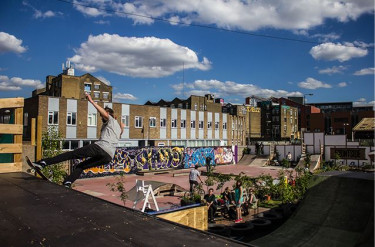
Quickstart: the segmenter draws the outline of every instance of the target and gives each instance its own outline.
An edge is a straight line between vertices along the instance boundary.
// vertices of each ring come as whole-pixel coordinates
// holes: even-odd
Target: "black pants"
[[[72,151],[66,152],[51,158],[43,159],[47,166],[69,160],[78,159],[89,158],[76,165],[73,171],[69,176],[65,178],[64,182],[68,181],[72,183],[79,178],[83,170],[93,167],[103,165],[109,163],[112,159],[112,157],[100,147],[96,144],[92,144],[76,149]]]
[[[214,220],[214,216],[216,212],[217,208],[217,206],[213,204],[209,207],[208,212],[208,220],[210,221]]]
[[[198,186],[198,182],[195,180],[189,180],[190,186],[190,192],[193,192],[193,185]]]

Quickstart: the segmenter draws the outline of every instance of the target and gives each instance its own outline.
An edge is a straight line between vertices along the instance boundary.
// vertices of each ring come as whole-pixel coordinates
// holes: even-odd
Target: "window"
[[[136,116],[135,119],[135,128],[142,128],[143,126],[143,117],[139,116]]]
[[[171,122],[171,128],[177,128],[177,119],[172,119]]]
[[[96,126],[97,124],[97,114],[95,113],[89,113],[88,116],[88,121],[87,125],[90,126]]]
[[[160,127],[165,128],[166,126],[166,120],[167,119],[163,118],[161,119],[160,120]]]
[[[226,130],[227,128],[227,122],[223,122],[223,130]]]
[[[122,115],[121,120],[121,121],[124,125],[124,127],[129,127],[129,116],[127,115]]]
[[[109,93],[107,92],[103,92],[103,99],[108,99],[109,95]]]
[[[219,122],[215,122],[215,129],[219,129]]]
[[[94,91],[94,98],[100,98],[100,92],[98,91]]]
[[[49,111],[48,114],[48,124],[51,125],[58,125],[58,115],[59,115],[58,111]]]
[[[210,129],[211,129],[212,125],[212,123],[213,122],[209,121],[207,123],[207,128]]]
[[[91,83],[85,83],[84,86],[84,91],[87,92],[91,92],[91,85],[92,87]]]
[[[194,108],[194,110],[197,110],[198,109],[197,104],[198,103],[195,103]]]
[[[204,127],[204,121],[199,121],[199,129],[203,129]]]
[[[152,127],[156,127],[156,118],[154,117],[150,117],[149,122],[149,126]]]
[[[183,108],[183,104],[181,103],[179,103],[178,106],[178,108]]]
[[[293,118],[291,116],[290,121],[291,125],[293,122]]]
[[[193,120],[191,122],[191,128],[194,129],[195,129],[196,122],[197,121]]]
[[[181,128],[186,128],[186,120],[181,120]]]
[[[76,114],[78,113],[74,112],[67,112],[67,125],[76,125],[76,117],[77,115]]]
[[[99,90],[100,88],[100,84],[94,84],[94,88],[95,90]]]

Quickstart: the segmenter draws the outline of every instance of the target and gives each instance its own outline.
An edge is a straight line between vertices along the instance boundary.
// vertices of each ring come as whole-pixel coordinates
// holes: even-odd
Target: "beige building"
[[[140,105],[104,102],[97,102],[103,107],[107,106],[113,108],[118,120],[123,122],[125,126],[124,131],[120,140],[119,146],[169,146],[173,145],[190,146],[223,146],[230,145],[235,142],[229,142],[231,130],[231,119],[227,113],[195,110],[147,105]],[[65,140],[65,149],[74,149],[98,140],[102,123],[97,111],[86,99],[75,99],[63,97],[55,97],[44,95],[39,95],[25,100],[24,112],[27,116],[28,121],[25,121],[25,134],[24,139],[30,139],[30,126],[31,118],[36,118],[38,115],[43,117],[42,129],[45,131],[50,127],[57,127]],[[242,122],[236,122],[238,126],[241,126]],[[236,129],[236,133],[244,134]],[[244,127],[236,127],[242,130]]]

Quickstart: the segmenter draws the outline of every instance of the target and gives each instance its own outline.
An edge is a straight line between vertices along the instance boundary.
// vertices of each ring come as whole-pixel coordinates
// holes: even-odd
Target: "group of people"
[[[235,218],[234,222],[239,223],[243,221],[242,215],[248,213],[248,209],[256,204],[257,200],[253,190],[250,188],[250,193],[246,199],[244,195],[245,195],[241,181],[237,181],[233,191],[229,191],[229,187],[226,187],[219,200],[216,199],[213,188],[210,188],[207,195],[203,198],[205,199],[208,210],[208,219],[209,223],[215,223],[214,217],[216,212],[219,204],[222,207],[223,213],[228,215],[230,219],[231,218]]]

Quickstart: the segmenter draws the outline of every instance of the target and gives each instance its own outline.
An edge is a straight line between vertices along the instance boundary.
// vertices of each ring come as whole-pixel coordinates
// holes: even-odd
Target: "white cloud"
[[[300,96],[304,95],[300,92],[290,92],[283,90],[279,90],[265,89],[260,87],[253,84],[242,84],[230,81],[223,82],[218,80],[197,80],[192,83],[180,83],[171,85],[177,95],[182,95],[187,97],[191,95],[198,95],[213,94],[217,97],[231,97],[236,96],[247,97],[252,95],[256,95],[262,97],[269,97],[273,96],[275,97],[296,96]]]
[[[133,96],[135,95],[124,93],[116,93],[113,97],[113,99],[119,101],[124,100],[128,100],[132,101],[137,100],[137,97]]]
[[[361,98],[357,100],[358,101],[353,102],[353,106],[357,107],[366,106],[373,106],[374,109],[375,107],[375,101],[373,101],[367,102],[366,98]]]
[[[323,33],[309,34],[310,33],[306,30],[293,30],[292,32],[297,35],[301,35],[307,37],[315,39],[318,39],[318,41],[323,42],[328,42],[339,39],[340,37],[341,36],[335,33],[333,33],[321,34]]]
[[[154,37],[146,37],[142,38],[130,37],[123,37],[113,33],[113,35],[105,33],[97,36],[90,35],[87,41],[81,44],[80,48],[75,50],[76,53],[70,60],[75,63],[77,69],[88,72],[92,72],[102,70],[122,75],[137,77],[142,77],[157,78],[171,75],[183,69],[183,64],[185,69],[190,69],[207,70],[211,68],[211,63],[207,58],[203,57],[202,61],[199,61],[196,53],[187,47],[181,46],[168,39],[161,39]]]
[[[330,74],[342,73],[345,69],[346,71],[347,67],[342,65],[338,66],[332,66],[334,67],[319,70],[319,73],[322,74],[327,74],[332,75]]]
[[[22,53],[26,51],[26,48],[22,46],[22,40],[18,39],[14,36],[10,34],[4,32],[0,32],[0,53],[9,52]]]
[[[361,57],[365,56],[369,53],[368,52],[366,48],[359,47],[355,47],[353,43],[346,42],[343,44],[339,43],[335,44],[330,42],[329,43],[325,43],[315,46],[310,50],[310,54],[312,55],[314,59],[319,60],[326,60],[330,61],[337,60],[341,62],[344,62],[356,57]]]
[[[37,88],[43,88],[44,86],[41,82],[40,80],[27,79],[23,79],[18,77],[14,77],[10,78],[8,76],[0,75],[0,91],[8,91],[21,90],[23,85],[24,86],[25,86]]]
[[[151,24],[155,21],[145,16],[173,21],[171,25],[177,24],[174,21],[179,21],[185,23],[193,23],[207,25],[214,25],[221,28],[236,29],[251,31],[267,28],[271,28],[291,30],[306,30],[320,25],[324,23],[326,19],[333,19],[341,22],[345,22],[356,19],[364,13],[373,13],[373,0],[348,0],[344,1],[338,0],[317,0],[313,1],[305,0],[298,1],[282,0],[277,1],[271,0],[264,0],[260,1],[256,0],[222,0],[178,1],[156,0],[149,1],[131,0],[122,3],[117,1],[95,0],[83,0],[79,1],[75,0],[75,8],[79,11],[88,16],[99,16],[108,15],[108,13],[133,20],[135,24]],[[104,9],[110,10],[107,14]]]
[[[366,68],[362,69],[358,71],[357,71],[353,74],[359,76],[366,75],[374,75],[375,73],[375,68]]]
[[[93,22],[100,25],[108,25],[111,23],[107,20],[108,21],[102,20],[97,21]]]
[[[74,0],[73,3],[74,8],[85,15],[86,16],[92,17],[105,16],[109,16],[110,14],[105,11],[106,7],[106,4],[110,2],[109,1],[101,0],[86,0],[80,1]]]
[[[111,85],[111,82],[102,76],[97,76],[96,78],[103,82],[104,83],[109,86]]]
[[[298,86],[302,88],[316,90],[314,89],[323,88],[331,88],[332,86],[328,84],[324,83],[313,78],[310,77],[305,80],[306,81],[300,82],[299,81]]]
[[[26,1],[23,1],[22,4],[30,8],[34,11],[33,18],[37,19],[41,18],[42,19],[53,17],[60,15],[64,15],[63,14],[62,12],[56,12],[49,10],[48,10],[44,12],[38,9],[37,9],[32,5]]]
[[[347,85],[347,83],[345,82],[340,82],[339,84],[338,82],[338,87],[346,87]]]

